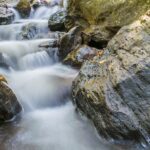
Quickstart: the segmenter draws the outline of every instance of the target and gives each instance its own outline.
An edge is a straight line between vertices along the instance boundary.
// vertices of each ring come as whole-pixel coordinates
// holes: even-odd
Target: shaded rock
[[[86,29],[84,33],[90,37],[90,45],[91,47],[91,43],[95,45],[96,45],[97,48],[101,48],[106,46],[108,41],[116,34],[119,29],[125,25],[127,25],[138,19],[141,15],[145,14],[148,9],[150,9],[150,1],[148,0],[119,0],[115,1],[109,0],[69,0],[68,3],[66,22],[65,25],[68,30],[74,26],[81,26]]]
[[[80,110],[85,114],[92,120],[100,135],[107,139],[124,140],[143,141],[149,142],[150,128],[150,108],[150,51],[150,11],[146,15],[142,16],[140,20],[136,21],[130,25],[123,27],[117,34],[109,43],[107,49],[108,49],[102,57],[94,57],[94,59],[86,62],[81,69],[78,76],[73,84],[73,100],[79,110]]]
[[[16,7],[16,8],[19,12],[21,16],[21,17],[26,18],[30,16],[31,9],[30,2],[27,0],[20,0]]]
[[[66,64],[70,65],[74,67],[78,67],[80,68],[85,61],[88,60],[92,59],[93,57],[103,53],[103,50],[100,51],[100,50],[90,47],[86,45],[83,45],[78,48],[69,53],[66,58],[65,58],[63,62]]]
[[[73,28],[60,39],[60,43],[58,55],[61,60],[65,58],[71,51],[77,48],[81,45],[82,41],[81,34],[81,28],[79,27],[75,27]]]
[[[6,79],[4,77],[0,76],[0,121],[7,121],[13,119],[17,114],[21,112],[22,108],[18,101],[17,100],[17,99],[14,93],[13,92],[4,82],[6,82]]]
[[[35,9],[39,8],[42,4],[41,5],[40,1],[36,0],[31,0],[30,2],[31,6]]]
[[[0,7],[0,25],[4,25],[12,23],[12,21],[13,21],[15,16],[14,15],[14,14],[11,10],[7,8],[7,4],[5,7]]]
[[[66,15],[66,11],[62,10],[63,11],[59,11],[55,13],[52,15],[51,16],[49,19],[48,24],[49,27],[51,31],[64,31],[65,29],[65,25],[64,24]]]
[[[84,31],[83,29],[82,36],[84,43],[87,43],[89,46],[98,48],[99,49],[106,48],[106,47],[108,43],[112,38],[118,31],[120,29],[119,25],[118,27],[109,27],[111,26],[107,27],[93,26],[90,28],[86,28]]]

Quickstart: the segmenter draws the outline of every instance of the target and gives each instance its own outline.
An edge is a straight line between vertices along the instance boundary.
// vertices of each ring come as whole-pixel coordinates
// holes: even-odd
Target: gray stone
[[[14,19],[14,13],[9,9],[5,7],[0,7],[0,25],[4,25],[12,23],[12,22]]]
[[[61,60],[62,60],[73,50],[79,47],[82,43],[81,32],[81,28],[79,27],[75,27],[73,28],[67,33],[63,36],[62,37],[60,40],[59,50],[58,55]]]
[[[48,25],[51,31],[64,31],[65,29],[65,27],[64,22],[65,24],[66,11],[62,10],[64,11],[59,11],[55,13],[49,18]]]
[[[96,57],[92,60],[86,62],[81,69],[79,74],[73,84],[73,100],[79,110],[83,112],[93,121],[100,135],[107,139],[124,140],[128,140],[149,142],[150,128],[150,61],[150,12],[147,12],[147,14],[143,16],[137,21],[129,25],[122,28],[117,34],[109,43],[107,47],[108,50],[105,53],[102,58]]]

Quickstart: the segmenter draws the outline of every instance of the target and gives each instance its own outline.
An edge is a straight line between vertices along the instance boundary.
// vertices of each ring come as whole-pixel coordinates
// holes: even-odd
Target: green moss
[[[75,16],[79,16],[85,19],[92,25],[100,24],[103,25],[107,25],[116,26],[114,25],[120,26],[128,24],[132,22],[138,18],[142,15],[149,9],[150,9],[150,0],[107,0],[70,0],[69,9],[69,13],[75,15]]]
[[[17,9],[23,9],[30,8],[30,4],[28,0],[20,0],[20,1],[17,5]]]

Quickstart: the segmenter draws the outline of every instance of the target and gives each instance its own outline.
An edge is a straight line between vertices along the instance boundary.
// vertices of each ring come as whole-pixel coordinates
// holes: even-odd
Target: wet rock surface
[[[15,95],[11,89],[6,84],[7,81],[6,80],[3,76],[0,75],[0,122],[7,121],[13,119],[17,114],[21,112],[22,108],[17,99]]]
[[[59,11],[55,13],[49,18],[48,25],[51,31],[65,31],[65,25],[66,11],[64,10],[60,11]]]
[[[147,14],[141,17],[141,19],[129,25],[122,28],[117,34],[109,43],[103,57],[96,57],[92,60],[86,62],[81,69],[78,76],[73,84],[73,100],[79,110],[80,110],[85,114],[92,120],[100,135],[108,139],[123,140],[144,141],[148,142],[149,137],[150,133],[150,108],[149,110],[150,104],[150,53],[150,12],[147,12]]]
[[[12,23],[13,19],[14,21],[14,16],[13,12],[9,9],[8,9],[6,4],[3,4],[3,6],[0,6],[0,25],[4,25]]]
[[[23,27],[22,32],[19,34],[18,39],[25,40],[27,40],[35,38],[35,36],[36,36],[38,32],[38,28],[36,27],[34,23],[31,23]]]
[[[86,45],[83,45],[78,48],[69,53],[66,58],[65,58],[63,62],[64,62],[64,64],[70,65],[74,67],[80,68],[84,62],[91,59],[95,56],[99,55],[101,53],[102,55],[103,51],[104,50],[99,50],[95,48],[90,47]]]
[[[63,36],[62,37],[60,40],[59,45],[59,50],[58,55],[61,60],[62,60],[73,50],[77,48],[81,45],[82,41],[81,34],[81,28],[79,27],[75,27],[73,28],[67,33]]]

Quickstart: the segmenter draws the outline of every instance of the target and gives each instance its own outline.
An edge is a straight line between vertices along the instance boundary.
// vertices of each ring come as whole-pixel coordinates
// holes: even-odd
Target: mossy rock
[[[75,49],[67,55],[67,56],[63,61],[64,64],[70,65],[76,68],[80,68],[84,62],[93,58],[94,57],[99,55],[99,56],[103,54],[103,50],[99,50],[95,48],[87,46],[88,45],[81,45],[79,48]]]
[[[27,0],[20,0],[16,7],[16,8],[19,12],[22,17],[25,18],[29,17],[30,16],[31,8],[30,2]]]
[[[109,39],[110,40],[117,32],[120,28],[131,23],[136,20],[141,16],[146,13],[146,11],[150,9],[150,0],[106,0],[70,0],[69,3],[67,11],[68,11],[68,17],[66,25],[66,28],[70,29],[73,26],[78,25],[82,26],[86,29],[85,33],[91,36],[92,35],[96,40],[101,42],[101,38],[105,39],[105,41]],[[98,30],[99,29],[98,37],[97,35],[97,31],[94,29]]]
[[[110,140],[114,139],[118,141],[129,141],[141,143],[149,144],[150,126],[150,69],[150,15],[150,11],[149,11],[138,20],[129,25],[122,27],[109,43],[102,57],[95,57],[91,60],[85,62],[82,67],[77,77],[73,83],[72,93],[73,101],[76,105],[79,111],[81,111],[92,120],[100,136]]]
[[[22,108],[20,104],[17,99],[17,98],[14,93],[7,84],[7,82],[4,76],[0,75],[0,122],[3,122],[8,121],[12,119],[18,114],[21,112]]]

